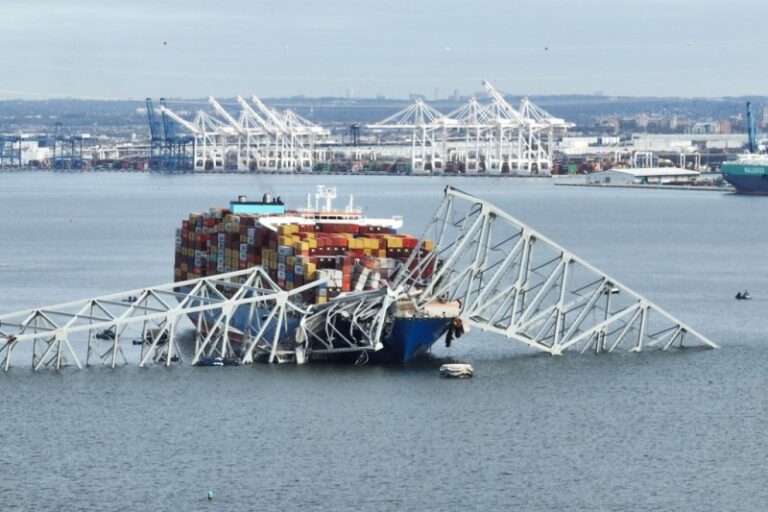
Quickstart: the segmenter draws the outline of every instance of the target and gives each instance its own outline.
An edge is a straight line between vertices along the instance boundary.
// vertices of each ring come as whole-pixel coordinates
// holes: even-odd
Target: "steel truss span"
[[[186,323],[186,332],[192,331],[195,338],[192,365],[210,359],[248,363],[261,359],[270,362],[295,361],[301,363],[312,353],[363,352],[379,349],[386,308],[381,308],[391,300],[380,291],[349,295],[326,304],[306,306],[301,299],[303,293],[324,283],[317,281],[289,291],[282,290],[260,266],[246,270],[125,292],[0,316],[0,363],[5,371],[23,359],[30,360],[34,369],[105,365],[113,368],[128,362],[127,352],[131,346],[140,367],[152,362],[167,365],[183,362],[180,339],[185,333],[179,330]],[[247,316],[248,329],[244,332],[233,327],[236,315]]]
[[[492,204],[448,186],[443,200],[432,219],[422,240],[435,240],[433,252],[414,251],[406,267],[413,269],[399,281],[403,292],[412,296],[418,308],[438,298],[459,300],[463,303],[461,317],[465,325],[501,335],[543,352],[558,356],[567,350],[598,353],[624,349],[637,352],[652,349],[666,350],[674,346],[697,345],[718,349],[715,343],[639,294]]]
[[[419,245],[389,285],[376,290],[343,294],[323,304],[307,304],[302,295],[325,282],[319,280],[288,291],[281,289],[261,267],[8,314],[0,315],[0,363],[5,371],[19,361],[31,362],[33,369],[105,365],[113,368],[128,362],[127,350],[142,367],[152,362],[169,366],[191,352],[191,364],[210,362],[248,364],[255,361],[303,363],[310,358],[352,353],[364,362],[370,353],[381,349],[394,311],[406,304],[415,314],[427,314],[431,305],[458,300],[461,304],[460,319],[463,327],[494,333],[555,356],[567,351],[611,352],[615,350],[643,351],[695,345],[717,349],[716,344],[656,305],[494,205],[449,186]],[[194,351],[182,351],[180,340],[188,334],[194,337]],[[423,250],[428,239],[435,242],[432,251]]]

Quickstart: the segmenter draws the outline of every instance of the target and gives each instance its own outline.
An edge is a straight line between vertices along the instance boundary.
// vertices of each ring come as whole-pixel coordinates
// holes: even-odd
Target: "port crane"
[[[550,114],[527,98],[521,100],[519,109],[512,106],[498,90],[487,81],[482,81],[483,86],[490,99],[490,103],[481,104],[473,97],[463,106],[445,116],[421,99],[381,121],[366,126],[370,129],[395,132],[410,131],[411,157],[411,166],[413,174],[442,173],[447,157],[464,166],[464,171],[469,174],[481,172],[492,174],[504,173],[525,175],[550,173],[553,162],[553,149],[555,134],[563,132],[574,125]]]
[[[456,148],[455,155],[458,162],[464,164],[464,173],[473,175],[486,170],[486,158],[490,155],[495,153],[493,148],[494,140],[494,123],[491,119],[486,107],[478,102],[475,97],[471,97],[466,104],[449,113],[448,117],[458,120],[458,126],[453,134],[456,140],[460,140],[462,144]]]
[[[746,117],[748,133],[748,149],[749,153],[757,153],[760,151],[757,134],[757,130],[751,106],[751,102],[747,102],[746,107]]]
[[[446,115],[419,99],[401,110],[378,122],[366,125],[371,130],[405,135],[402,139],[403,145],[410,146],[410,172],[414,174],[443,173],[448,162],[462,166],[467,174],[482,172],[489,174],[547,174],[552,172],[554,137],[574,125],[550,114],[527,98],[523,98],[516,109],[490,82],[484,81],[483,85],[491,102],[483,104],[473,98],[464,106]],[[279,110],[267,106],[256,95],[245,99],[239,96],[235,99],[239,110],[236,114],[213,97],[208,98],[209,111],[199,109],[191,120],[175,112],[163,103],[159,109],[164,128],[168,122],[175,133],[162,136],[156,114],[149,99],[147,105],[153,155],[151,162],[156,168],[158,148],[178,147],[180,154],[186,155],[186,145],[192,144],[193,170],[311,172],[323,157],[316,149],[317,144],[327,139],[329,132],[289,109]],[[169,141],[177,138],[185,143],[174,144]],[[176,127],[184,134],[175,134]]]
[[[458,126],[458,121],[445,116],[435,109],[419,99],[409,106],[377,123],[367,125],[368,129],[381,130],[403,130],[410,131],[411,151],[411,173],[415,174],[436,173],[442,173],[444,168],[444,159],[447,152],[446,143],[447,128]]]
[[[388,285],[379,289],[343,294],[323,304],[303,304],[302,293],[324,283],[320,279],[291,290],[283,290],[260,267],[0,315],[0,364],[5,371],[20,361],[31,361],[33,369],[103,364],[112,367],[134,360],[141,367],[153,362],[168,366],[183,359],[180,338],[194,337],[193,365],[211,357],[247,365],[255,361],[303,363],[309,359],[343,353],[357,354],[359,362],[382,347],[392,307],[408,305],[414,315],[428,314],[431,304],[459,301],[461,305],[449,329],[476,330],[496,335],[549,355],[560,355],[570,351],[602,353],[623,350],[634,352],[689,346],[717,348],[717,344],[644,297],[493,204],[449,186],[416,249]],[[248,331],[237,331],[231,321],[238,315],[248,315]],[[426,240],[435,241],[432,250],[426,251]],[[127,354],[135,343],[141,347]]]
[[[206,100],[214,112],[209,112],[201,109],[196,112],[193,120],[189,121],[163,104],[160,108],[161,114],[174,122],[193,139],[194,170],[229,170],[246,171],[255,170],[278,171],[311,171],[315,160],[314,149],[317,140],[328,135],[327,130],[310,122],[290,110],[277,111],[268,107],[256,96],[251,96],[249,102],[237,96],[237,103],[240,109],[239,114],[233,115],[216,98],[210,97]],[[152,132],[154,124],[150,116],[150,127]]]

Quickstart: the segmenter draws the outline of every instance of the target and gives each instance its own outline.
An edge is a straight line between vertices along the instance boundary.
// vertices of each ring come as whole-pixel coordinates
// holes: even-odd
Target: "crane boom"
[[[202,134],[199,128],[192,123],[184,119],[169,109],[165,106],[161,105],[159,109],[161,113],[169,117],[176,122],[182,126],[190,132],[196,135],[200,135]]]
[[[244,110],[249,115],[268,133],[275,135],[279,134],[278,130],[276,130],[274,126],[269,123],[260,116],[242,97],[238,96],[237,101]]]
[[[504,99],[503,95],[496,90],[488,81],[485,80],[481,83],[491,97],[502,110],[513,120],[520,125],[523,126],[528,124],[527,120],[513,107]]]
[[[263,104],[259,98],[254,95],[251,96],[251,100],[269,119],[280,131],[284,132],[286,131],[286,127],[282,121],[276,116],[274,112]]]
[[[241,135],[245,135],[245,131],[241,125],[225,110],[215,98],[209,96],[208,101],[213,107],[216,112],[220,115]]]

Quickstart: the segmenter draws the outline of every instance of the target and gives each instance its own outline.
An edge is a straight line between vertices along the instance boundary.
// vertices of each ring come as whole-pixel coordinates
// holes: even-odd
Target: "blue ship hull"
[[[432,318],[394,317],[391,333],[383,341],[384,348],[380,351],[372,354],[371,359],[377,362],[400,363],[407,363],[420,356],[427,354],[432,345],[445,334],[450,325],[451,321],[444,318]]]
[[[724,179],[734,186],[737,192],[742,194],[761,195],[768,195],[768,179],[765,179],[761,176],[743,176],[723,174]]]
[[[725,162],[721,170],[724,179],[732,185],[733,185],[737,193],[755,195],[768,195],[768,166],[756,163],[742,162]]]

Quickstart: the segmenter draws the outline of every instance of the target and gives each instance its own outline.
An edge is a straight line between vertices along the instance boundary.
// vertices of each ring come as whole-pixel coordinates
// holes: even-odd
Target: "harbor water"
[[[106,173],[1,173],[0,178],[0,313],[169,282],[173,279],[174,230],[188,213],[224,205],[241,193],[256,198],[267,191],[298,207],[318,184],[337,186],[341,207],[351,192],[369,216],[404,215],[404,231],[420,236],[448,183],[490,200],[685,321],[722,346],[721,350],[694,349],[664,353],[545,356],[532,353],[513,343],[474,330],[447,349],[439,341],[430,359],[406,366],[259,365],[230,368],[165,367],[40,371],[18,366],[0,378],[0,510],[50,510],[105,511],[274,510],[634,510],[761,510],[768,499],[764,476],[767,463],[768,381],[768,239],[764,227],[768,199],[713,192],[559,187],[544,179],[219,175],[198,176]],[[437,369],[446,360],[472,363],[476,377],[466,380],[442,380]],[[733,295],[747,287],[754,300],[736,302]]]

